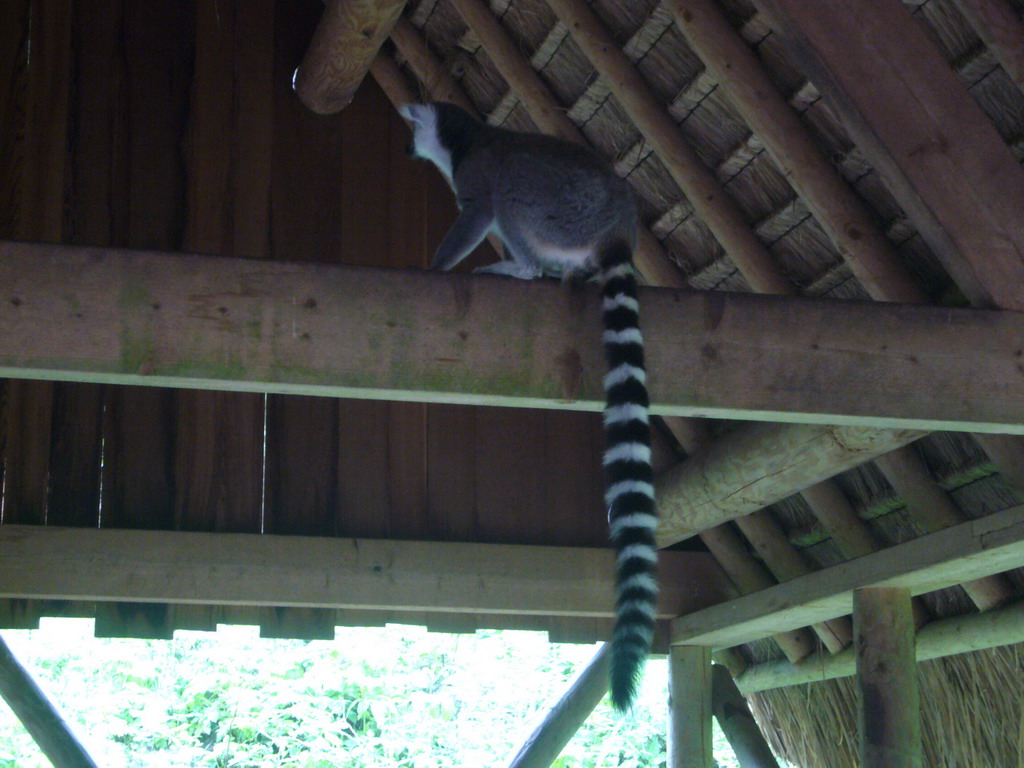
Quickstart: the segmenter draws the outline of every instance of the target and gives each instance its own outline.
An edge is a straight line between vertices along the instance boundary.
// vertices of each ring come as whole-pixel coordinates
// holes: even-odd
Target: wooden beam
[[[607,693],[609,668],[610,644],[605,644],[574,681],[567,692],[551,710],[526,741],[509,764],[510,768],[549,768],[561,752]]]
[[[601,381],[605,365],[597,331],[598,297],[593,287],[574,293],[553,281],[515,281],[487,276],[447,274],[0,242],[0,376],[26,378],[419,401],[596,410],[603,408]],[[641,288],[653,414],[806,422],[914,429],[941,428],[1024,433],[1024,379],[1018,370],[1024,313],[681,291]],[[890,434],[843,432],[841,450],[853,448],[860,462],[915,438],[896,429]],[[804,431],[785,449],[817,454],[842,465],[827,444],[840,433],[817,428]],[[774,433],[770,427],[745,442],[748,450]]]
[[[919,662],[968,652],[1024,642],[1024,601],[986,612],[935,620],[920,629],[916,637],[916,653]],[[744,694],[850,676],[855,673],[855,655],[852,647],[836,655],[816,654],[795,664],[785,660],[769,662],[750,667],[737,677],[737,685]]]
[[[788,630],[851,613],[853,590],[863,587],[899,587],[920,594],[1021,566],[1024,562],[1024,506],[1016,506],[998,513],[926,535],[906,543],[812,573],[792,581],[681,617],[673,623],[673,642],[729,647]]]
[[[301,101],[314,112],[325,114],[338,112],[350,103],[381,47],[390,34],[405,5],[407,0],[329,0],[303,59],[295,74],[294,87]]]
[[[795,110],[787,103],[745,41],[729,23],[719,6],[711,0],[670,0],[667,4],[682,32],[741,116],[762,141],[781,172],[808,207],[859,281],[874,299],[912,303],[925,302],[927,297],[910,270],[902,263],[893,246],[875,222],[875,218],[814,141]]]
[[[855,652],[857,659],[857,705],[861,768],[920,768],[923,764],[923,746],[921,736],[921,716],[914,642],[914,630],[909,590],[897,588],[869,588],[856,590],[854,597]]]
[[[604,617],[613,615],[613,553],[604,549],[393,541],[292,536],[62,528],[4,525],[0,526],[0,596],[72,600],[158,602],[194,604],[279,606]],[[659,565],[663,582],[659,616],[666,618],[724,599],[726,581],[711,556],[703,553],[662,553]]]
[[[744,768],[778,768],[778,763],[756,722],[745,699],[737,687],[730,672],[723,665],[715,664],[712,668],[712,697],[713,713],[734,752],[739,763]]]
[[[62,768],[96,768],[96,764],[80,743],[63,718],[36,683],[29,672],[22,667],[4,640],[0,637],[0,694],[51,763]]]
[[[710,648],[687,645],[672,645],[669,656],[669,712],[668,767],[673,768],[712,768],[715,764],[712,748],[712,665]]]
[[[660,546],[668,546],[721,523],[758,510],[807,487],[922,437],[926,433],[910,430],[887,430],[795,424],[775,425],[757,424],[726,434],[687,460],[661,474],[655,482],[661,517],[656,537]]]
[[[843,122],[849,133],[961,289],[975,305],[1024,310],[1024,171],[996,130],[922,29],[899,0],[821,0],[809,14],[804,0],[757,0],[756,4],[769,13],[788,50]]]

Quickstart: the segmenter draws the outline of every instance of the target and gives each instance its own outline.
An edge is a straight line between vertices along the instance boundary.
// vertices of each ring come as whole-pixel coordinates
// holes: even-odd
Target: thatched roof
[[[820,154],[838,172],[888,243],[894,273],[905,276],[906,284],[865,285],[836,242],[802,196],[713,72],[715,62],[701,58],[668,7],[685,8],[687,3],[596,1],[589,7],[649,89],[659,109],[666,113],[768,253],[794,294],[844,299],[892,299],[962,306],[971,292],[957,283],[837,115],[800,66],[799,58],[755,2],[724,0],[716,4],[774,86]],[[577,4],[522,0],[491,1],[490,8],[521,60],[509,62],[467,12],[468,1],[423,0],[410,6],[411,29],[402,32],[394,55],[422,99],[452,96],[453,82],[488,123],[517,129],[552,130],[538,114],[544,105],[510,84],[510,69],[528,61],[555,106],[633,185],[642,201],[644,221],[691,287],[710,290],[757,291],[685,194],[644,132],[565,24],[552,10]],[[759,562],[780,581],[841,562],[871,549],[904,542],[957,520],[982,516],[1020,503],[1023,484],[1020,443],[955,433],[933,433],[891,456],[843,473],[806,494],[796,494],[704,538],[714,553],[741,561],[730,573]],[[1019,645],[926,662],[920,667],[930,765],[1008,765],[1015,761],[1021,696],[1007,681],[1021,676]],[[999,55],[962,13],[963,2],[932,0],[906,5],[1019,162],[1024,158],[1024,83],[1004,68]],[[829,766],[855,765],[854,696],[848,679],[761,692],[753,698],[762,723],[783,755],[798,765],[818,765],[826,753]],[[1024,571],[1016,570],[969,593],[958,587],[922,595],[922,608],[931,618],[966,615],[1022,594]],[[785,657],[776,642],[765,640],[741,648],[742,663],[753,665]],[[418,30],[444,75],[425,70],[408,41]],[[849,506],[838,514],[852,534],[821,509],[831,502]],[[714,424],[711,435],[729,431],[729,424]]]

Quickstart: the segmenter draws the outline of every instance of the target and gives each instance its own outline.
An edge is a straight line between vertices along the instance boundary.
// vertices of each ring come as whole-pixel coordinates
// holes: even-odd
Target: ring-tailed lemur
[[[657,522],[650,457],[650,434],[642,336],[638,324],[637,285],[632,260],[638,217],[632,192],[607,163],[585,148],[551,137],[496,128],[483,124],[455,105],[439,102],[404,106],[400,112],[414,127],[410,154],[434,162],[455,190],[460,213],[435,255],[430,269],[451,269],[473,250],[492,231],[504,242],[507,260],[477,270],[529,279],[548,274],[574,278],[600,276],[608,373],[604,379],[607,403],[604,417],[607,439],[605,458],[610,531],[617,554],[617,617],[612,644],[610,688],[614,705],[622,712],[631,705],[653,637],[657,602],[655,531]]]

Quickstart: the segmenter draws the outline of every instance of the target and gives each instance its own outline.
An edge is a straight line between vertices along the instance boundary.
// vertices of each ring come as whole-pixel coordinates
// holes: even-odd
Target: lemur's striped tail
[[[622,712],[632,704],[653,638],[657,599],[655,534],[657,519],[653,485],[648,414],[649,399],[645,381],[643,342],[639,327],[637,285],[630,247],[624,242],[616,242],[605,249],[600,257],[605,347],[608,361],[608,372],[604,380],[606,395],[605,422],[607,445],[604,461],[607,479],[606,503],[608,507],[611,538],[616,551],[616,617],[610,665],[610,689],[613,705]]]

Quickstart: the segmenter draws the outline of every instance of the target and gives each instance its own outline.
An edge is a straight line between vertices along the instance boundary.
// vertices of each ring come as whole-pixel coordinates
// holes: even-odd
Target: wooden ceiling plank
[[[573,293],[553,281],[511,281],[482,276],[61,246],[0,243],[0,331],[0,375],[24,378],[434,402],[452,402],[597,411],[604,407],[600,382],[606,365],[595,328],[598,296],[592,287]],[[1017,370],[1024,315],[1012,312],[694,292],[641,288],[654,415],[725,417],[800,423],[802,428],[787,432],[790,451],[817,454],[804,478],[820,482],[830,460],[845,468],[921,436],[918,430],[941,428],[1024,433],[1024,383]],[[755,462],[764,438],[741,436],[724,439]],[[847,428],[807,428],[814,421]],[[895,429],[887,436],[865,427]]]
[[[785,45],[822,94],[950,274],[975,305],[1024,310],[1024,171],[996,130],[920,26],[899,0],[821,0],[810,14],[803,0],[757,0],[756,5],[769,14]]]
[[[785,277],[763,243],[757,238],[748,222],[710,169],[704,165],[644,79],[611,37],[584,0],[548,0],[548,4],[604,79],[612,92],[636,126],[647,139],[679,187],[754,290],[758,292],[785,295],[795,294],[795,288]]]
[[[519,615],[612,617],[614,610],[614,553],[608,549],[358,539],[260,534],[241,534],[99,529],[68,529],[45,526],[0,525],[0,596],[44,596],[66,600],[158,602],[196,604],[437,611]],[[659,571],[665,575],[658,616],[667,618],[717,602],[726,597],[726,579],[708,553],[672,553],[659,556]]]
[[[1017,506],[982,518],[966,522],[866,556],[815,572],[783,584],[681,617],[673,623],[673,642],[729,647],[797,627],[850,613],[854,589],[871,586],[907,588],[914,594],[921,594],[1017,567],[1024,563],[1024,506]]]
[[[294,87],[301,101],[314,112],[328,114],[340,111],[351,102],[357,90],[405,7],[406,0],[331,0],[326,5],[303,60],[294,76]]]

